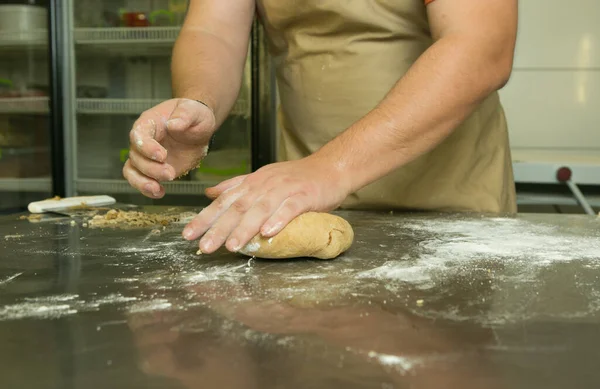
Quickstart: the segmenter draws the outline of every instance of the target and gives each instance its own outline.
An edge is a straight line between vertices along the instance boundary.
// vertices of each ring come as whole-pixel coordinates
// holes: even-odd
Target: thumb
[[[203,122],[203,119],[208,116],[213,117],[212,112],[208,107],[197,101],[189,99],[180,99],[171,114],[167,122],[168,129],[172,131],[183,131],[196,126]]]

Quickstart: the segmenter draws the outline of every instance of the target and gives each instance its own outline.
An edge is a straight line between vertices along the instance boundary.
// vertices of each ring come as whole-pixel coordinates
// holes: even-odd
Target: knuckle
[[[139,166],[139,161],[137,153],[133,152],[130,152],[128,158],[129,163],[131,167],[137,168],[139,169],[138,164]]]
[[[247,199],[243,197],[234,202],[232,205],[233,210],[239,213],[243,213],[246,212],[249,208],[249,203]]]
[[[175,116],[184,123],[188,123],[190,120],[190,115],[187,109],[183,107],[179,107],[179,108],[176,113]]]
[[[190,223],[190,225],[196,230],[201,228],[204,224],[204,219],[202,214],[198,214]]]
[[[310,205],[308,201],[311,198],[307,196],[297,195],[287,199],[285,204],[286,212],[294,217],[300,214],[309,210],[310,209]]]
[[[250,175],[250,177],[252,177],[258,175],[258,174],[263,175],[269,173],[271,169],[271,167],[270,165],[266,165],[256,170],[255,173]]]
[[[301,206],[297,199],[288,199],[285,203],[284,207],[287,214],[296,214],[300,212],[301,210]]]
[[[313,196],[317,196],[319,191],[318,187],[317,186],[314,182],[308,182],[303,185],[298,193],[299,196],[308,197]]]
[[[272,202],[267,199],[262,199],[255,203],[254,208],[261,213],[269,213],[272,209]]]
[[[216,211],[220,213],[220,212],[224,211],[227,207],[229,202],[228,197],[227,195],[221,195],[215,200],[213,204],[215,208]]]

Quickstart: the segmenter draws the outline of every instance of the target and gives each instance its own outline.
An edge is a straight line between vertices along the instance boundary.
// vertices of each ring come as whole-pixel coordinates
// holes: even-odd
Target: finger
[[[141,155],[137,150],[134,149],[129,151],[129,159],[132,165],[143,174],[158,181],[171,181],[175,178],[176,174],[174,169],[171,165],[150,160]]]
[[[239,224],[230,235],[226,243],[227,249],[233,252],[237,252],[249,242],[253,237],[259,233],[261,228],[265,222],[269,219],[285,200],[289,194],[284,191],[271,191],[260,197],[249,210],[245,214]]]
[[[284,200],[281,205],[266,222],[261,228],[260,232],[263,237],[269,238],[275,236],[293,220],[293,219],[301,214],[310,210],[310,198],[304,194],[297,194]]]
[[[130,160],[127,160],[123,168],[123,175],[130,184],[132,186],[137,189],[143,194],[148,197],[153,198],[162,198],[164,195],[164,189],[157,181],[145,176],[134,167],[132,165]]]
[[[130,141],[131,149],[137,150],[145,157],[152,160],[160,162],[164,162],[167,157],[167,150],[158,142],[163,136],[165,123],[163,119],[157,114],[146,112],[135,122],[133,128],[130,132]]]
[[[210,253],[215,251],[224,243],[234,229],[238,226],[245,215],[254,205],[256,201],[261,195],[255,191],[249,191],[248,193],[234,201],[228,209],[218,219],[213,225],[207,234],[200,239],[200,249],[204,252]],[[238,241],[233,240],[228,243],[233,248],[232,251],[236,251],[240,249]]]
[[[238,176],[224,181],[213,187],[207,188],[205,192],[206,196],[213,200],[220,196],[220,195],[226,191],[236,187],[240,185],[245,179],[249,175],[241,175],[243,176]]]
[[[237,188],[220,196],[207,207],[202,210],[184,229],[182,233],[183,237],[187,240],[194,240],[205,234],[208,229],[216,222],[218,218],[228,210],[231,205],[245,194],[248,188],[241,188]]]
[[[201,237],[199,244],[199,248],[203,253],[210,254],[219,249],[225,242],[231,233],[239,223],[242,216],[234,212],[233,213],[231,207],[223,216],[219,218],[215,224]]]

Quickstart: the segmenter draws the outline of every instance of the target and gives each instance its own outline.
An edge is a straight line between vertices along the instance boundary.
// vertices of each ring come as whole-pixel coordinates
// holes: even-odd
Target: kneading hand
[[[348,194],[348,186],[338,172],[333,163],[314,156],[310,156],[301,160],[284,162],[268,165],[251,174],[230,179],[206,191],[207,196],[215,200],[192,221],[187,225],[183,232],[184,239],[192,240],[202,237],[199,246],[203,253],[212,253],[225,243],[228,250],[236,252],[243,247],[259,232],[266,237],[274,236],[284,228],[296,216],[309,211],[328,211],[337,208]]]
[[[130,184],[148,197],[155,198],[162,198],[165,194],[164,189],[160,182],[171,181],[196,167],[201,160],[206,156],[208,145],[216,126],[216,121],[213,112],[206,106],[196,101],[188,99],[170,99],[144,112],[135,123],[130,133],[130,148],[129,157],[123,169],[123,174]]]

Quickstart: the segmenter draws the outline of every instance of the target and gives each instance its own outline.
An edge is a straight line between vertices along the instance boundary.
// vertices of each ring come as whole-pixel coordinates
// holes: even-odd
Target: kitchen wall
[[[500,93],[508,117],[514,160],[526,156],[538,156],[543,159],[549,156],[559,159],[586,156],[596,158],[600,170],[600,0],[520,0],[519,4],[520,10],[519,33],[513,75],[509,83]]]

